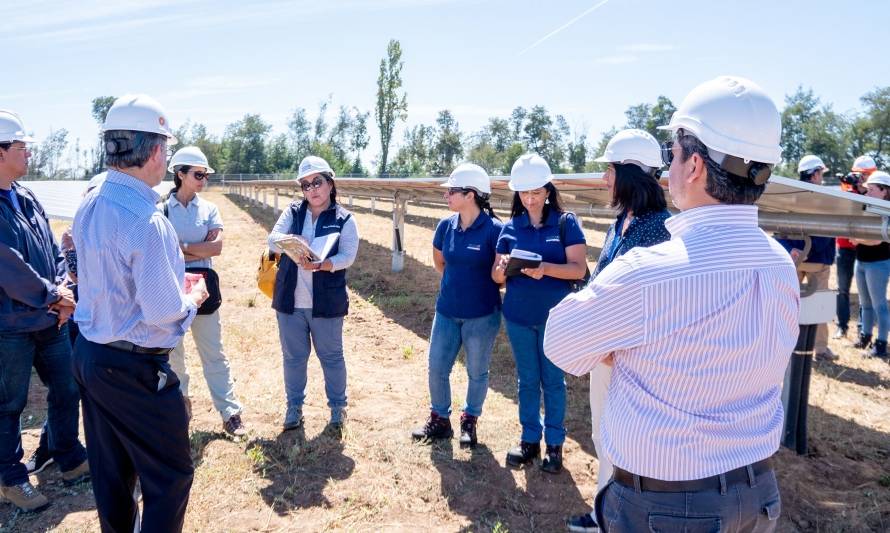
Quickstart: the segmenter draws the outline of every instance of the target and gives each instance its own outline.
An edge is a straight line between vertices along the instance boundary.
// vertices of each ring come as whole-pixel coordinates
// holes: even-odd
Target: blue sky
[[[390,37],[402,41],[410,124],[432,123],[439,109],[451,109],[464,131],[476,131],[493,115],[506,116],[514,106],[544,105],[594,140],[612,125],[622,125],[626,107],[665,95],[677,102],[697,83],[724,73],[753,78],[782,106],[784,96],[802,84],[843,112],[858,109],[860,96],[876,87],[890,85],[890,40],[886,36],[890,1],[746,1],[566,0],[547,2],[523,0],[435,0],[213,1],[206,0],[76,1],[36,0],[5,9],[0,43],[5,51],[0,107],[16,110],[40,140],[53,129],[66,128],[85,145],[93,143],[97,127],[89,114],[92,97],[144,91],[163,102],[175,127],[187,120],[204,123],[215,135],[246,113],[259,113],[281,133],[293,108],[305,107],[313,118],[319,102],[332,95],[334,111],[341,103],[373,111],[378,65]],[[373,137],[369,157],[378,153],[376,126],[369,124]]]

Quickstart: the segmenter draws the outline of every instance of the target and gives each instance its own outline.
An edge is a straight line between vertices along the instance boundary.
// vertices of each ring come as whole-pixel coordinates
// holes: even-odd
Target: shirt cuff
[[[181,332],[183,336],[187,333],[191,325],[197,314],[198,308],[192,304],[190,302],[187,307],[187,316],[183,320],[181,327]]]

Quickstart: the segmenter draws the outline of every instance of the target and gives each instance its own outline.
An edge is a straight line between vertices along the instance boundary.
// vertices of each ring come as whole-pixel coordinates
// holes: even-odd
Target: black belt
[[[742,483],[754,483],[752,478],[772,470],[771,460],[767,458],[758,462],[729,471],[723,474],[701,479],[684,481],[665,481],[636,475],[615,466],[613,477],[615,481],[631,489],[637,489],[641,491],[660,492],[695,492],[714,489],[723,491],[726,487]]]
[[[166,355],[170,353],[173,348],[151,348],[139,346],[127,341],[120,340],[104,344],[107,346],[119,350],[142,354],[153,355]]]

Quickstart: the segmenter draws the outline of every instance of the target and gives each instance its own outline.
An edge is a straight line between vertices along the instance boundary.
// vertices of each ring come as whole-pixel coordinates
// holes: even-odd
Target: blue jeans
[[[566,387],[564,373],[545,356],[543,349],[545,325],[525,326],[506,320],[506,329],[512,348],[517,371],[518,387],[519,415],[522,430],[521,441],[535,443],[540,442],[543,430],[545,442],[549,445],[563,445],[566,432],[564,425],[566,406]],[[542,391],[543,393],[544,413],[543,422],[540,411]]]
[[[49,452],[59,465],[62,471],[72,470],[86,460],[86,450],[78,439],[80,406],[78,388],[72,373],[72,354],[67,324],[60,329],[54,326],[36,332],[18,333],[0,333],[0,484],[7,486],[20,484],[28,480],[26,468],[21,462],[24,454],[21,439],[20,417],[27,403],[32,365],[48,389],[47,438]]]
[[[434,317],[430,338],[429,357],[429,385],[431,400],[431,410],[441,417],[448,417],[451,412],[451,399],[450,374],[461,346],[465,348],[468,385],[466,400],[463,409],[465,413],[476,417],[480,416],[488,388],[490,359],[493,347],[500,325],[501,313],[497,311],[489,315],[471,319],[453,319],[437,312]]]
[[[726,487],[725,493],[718,488],[696,492],[638,492],[613,480],[597,495],[595,507],[599,526],[605,532],[622,532],[655,531],[675,532],[768,533],[776,530],[781,509],[781,501],[774,471],[770,470],[758,476],[751,482],[745,482]]]
[[[887,291],[888,279],[890,279],[890,260],[871,262],[856,262],[855,272],[860,301],[860,308],[863,334],[870,335],[877,315],[877,340],[886,341],[890,327],[890,308],[888,308]]]
[[[313,344],[324,375],[326,395],[330,409],[347,407],[346,389],[347,375],[342,343],[343,317],[335,318],[313,318],[311,309],[295,309],[293,314],[277,312],[280,339],[283,355],[284,382],[288,407],[302,408],[305,398],[305,390],[307,382],[307,365],[311,346]]]
[[[855,253],[855,249],[838,248],[836,256],[836,265],[838,292],[836,302],[837,326],[846,331],[850,317],[850,290],[854,273]]]

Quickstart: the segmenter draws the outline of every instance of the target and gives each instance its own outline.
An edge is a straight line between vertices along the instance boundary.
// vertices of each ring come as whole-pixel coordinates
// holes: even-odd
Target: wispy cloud
[[[602,6],[609,2],[609,0],[603,0],[601,1],[570,20],[566,23],[546,35],[533,43],[529,46],[521,51],[518,55],[521,56],[527,52],[535,48],[544,42],[563,31]]]
[[[615,65],[626,64],[635,62],[639,61],[639,57],[634,55],[612,55],[610,56],[606,56],[595,58],[594,62],[598,64]]]
[[[635,43],[633,44],[623,45],[618,47],[618,50],[623,52],[642,53],[669,52],[676,49],[676,46],[669,44],[643,43]]]
[[[274,78],[258,78],[234,79],[228,76],[211,75],[198,77],[187,80],[182,87],[161,95],[162,101],[175,101],[214,95],[238,93],[274,84],[278,80]]]

